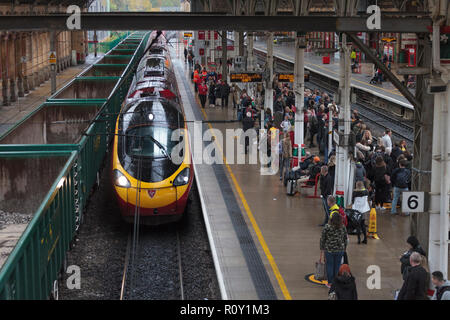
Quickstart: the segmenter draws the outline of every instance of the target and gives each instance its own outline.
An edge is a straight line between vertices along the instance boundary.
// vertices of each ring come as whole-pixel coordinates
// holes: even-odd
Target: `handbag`
[[[319,261],[316,262],[315,267],[315,276],[314,274],[315,279],[320,281],[323,280],[327,280],[326,267],[325,263],[321,262],[320,258]]]

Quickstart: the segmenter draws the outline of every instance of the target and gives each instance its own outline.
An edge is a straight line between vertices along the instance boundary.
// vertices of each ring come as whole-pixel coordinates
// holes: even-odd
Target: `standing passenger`
[[[322,231],[321,240],[320,238],[321,261],[323,261],[323,255],[325,255],[326,266],[328,281],[327,287],[330,288],[334,282],[334,278],[338,273],[346,246],[347,240],[347,232],[342,220],[341,214],[333,214],[330,219],[329,223],[327,223]]]

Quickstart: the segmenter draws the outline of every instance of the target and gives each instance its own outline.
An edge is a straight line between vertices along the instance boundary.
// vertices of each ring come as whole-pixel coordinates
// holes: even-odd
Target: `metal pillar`
[[[22,59],[22,36],[19,32],[16,37],[14,41],[15,51],[15,62],[17,70],[17,83],[18,97],[24,97],[23,76],[23,63],[21,57]]]
[[[238,56],[239,54],[239,43],[240,33],[236,31],[233,32],[234,42],[234,47],[233,54],[234,58]]]
[[[222,32],[222,80],[225,81],[227,80],[228,73],[227,58],[227,32],[228,31],[224,30]]]
[[[414,140],[412,180],[412,190],[421,191],[428,193],[431,189],[431,171],[432,157],[434,101],[433,96],[427,93],[426,84],[424,75],[418,75],[416,83],[416,100],[420,102],[414,109]],[[429,212],[422,213],[412,213],[410,220],[410,226],[411,234],[416,236],[426,252],[428,251],[429,231]],[[431,52],[431,42],[426,34],[418,34],[417,59],[417,67],[431,68],[432,55]]]
[[[96,59],[97,57],[97,39],[98,39],[97,35],[97,31],[95,29],[94,32],[93,38],[94,44],[94,55]]]
[[[8,106],[10,102],[9,100],[8,93],[8,63],[7,59],[8,57],[7,42],[7,38],[2,36],[1,38],[0,36],[0,61],[2,68],[1,66],[2,75],[1,73],[2,83],[2,92],[3,104],[4,106]]]
[[[347,197],[349,185],[350,161],[348,154],[348,139],[350,132],[350,115],[351,111],[350,100],[350,84],[351,76],[350,51],[347,45],[346,35],[342,33],[342,39],[340,51],[340,64],[339,87],[339,98],[341,106],[339,114],[339,130],[343,135],[344,139],[341,139],[336,151],[337,158],[335,184],[336,195],[338,204],[344,207],[347,205],[348,201]]]
[[[55,64],[51,64],[50,66],[50,70],[51,74],[50,73],[51,83],[51,94],[54,94],[56,91],[56,66]],[[56,45],[55,47],[56,41],[56,36],[55,31],[52,31],[50,34],[50,51],[55,52],[56,52]]]
[[[265,108],[269,108],[272,112],[272,116],[273,114],[273,34],[271,31],[267,36],[267,46],[266,65],[267,79],[266,83],[265,96]]]
[[[252,71],[255,69],[254,60],[254,55],[253,51],[254,45],[254,38],[253,33],[249,32],[248,34],[247,32],[247,69],[248,71]]]
[[[239,34],[238,45],[238,55],[240,56],[244,56],[244,33],[242,32],[237,33]]]
[[[449,224],[449,204],[450,182],[450,167],[449,154],[450,150],[449,146],[450,138],[449,133],[450,119],[448,109],[448,105],[450,102],[450,77],[449,70],[440,66],[440,38],[439,25],[434,25],[432,47],[433,45],[433,69],[436,71],[443,71],[442,78],[447,85],[447,91],[434,95],[434,104],[435,108],[433,124],[433,138],[431,176],[431,186],[429,218],[429,232],[428,253],[430,272],[438,270],[442,272],[445,278],[448,278],[448,258]],[[441,78],[436,75],[436,80]]]
[[[299,150],[301,150],[301,147],[304,143],[304,64],[305,38],[304,34],[297,33],[297,36],[295,40],[295,50],[294,81],[295,105],[296,106],[294,131],[294,142],[299,146]]]
[[[215,61],[215,31],[213,30],[211,31],[210,32],[209,49],[209,53],[210,61],[213,62]]]

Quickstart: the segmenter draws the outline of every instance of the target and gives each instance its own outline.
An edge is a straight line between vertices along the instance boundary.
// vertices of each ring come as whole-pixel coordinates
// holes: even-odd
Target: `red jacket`
[[[198,91],[199,95],[207,95],[208,91],[208,89],[207,85],[203,84],[199,84],[201,85],[198,85]]]

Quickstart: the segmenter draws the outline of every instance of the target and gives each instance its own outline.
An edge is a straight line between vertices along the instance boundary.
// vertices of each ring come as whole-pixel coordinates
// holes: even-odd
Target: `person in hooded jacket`
[[[356,283],[354,276],[352,275],[348,264],[342,264],[339,269],[338,275],[335,278],[330,291],[336,293],[336,300],[358,300],[357,292]]]
[[[450,300],[450,281],[444,279],[444,274],[440,271],[434,271],[432,274],[432,282],[435,287],[435,290],[433,295],[432,300]]]
[[[421,246],[418,240],[415,236],[409,236],[406,242],[408,243],[409,247],[407,251],[403,253],[400,257],[401,267],[401,273],[404,281],[406,278],[408,269],[411,267],[410,261],[410,257],[413,252],[417,252],[422,255],[426,257],[426,253],[425,252]]]

